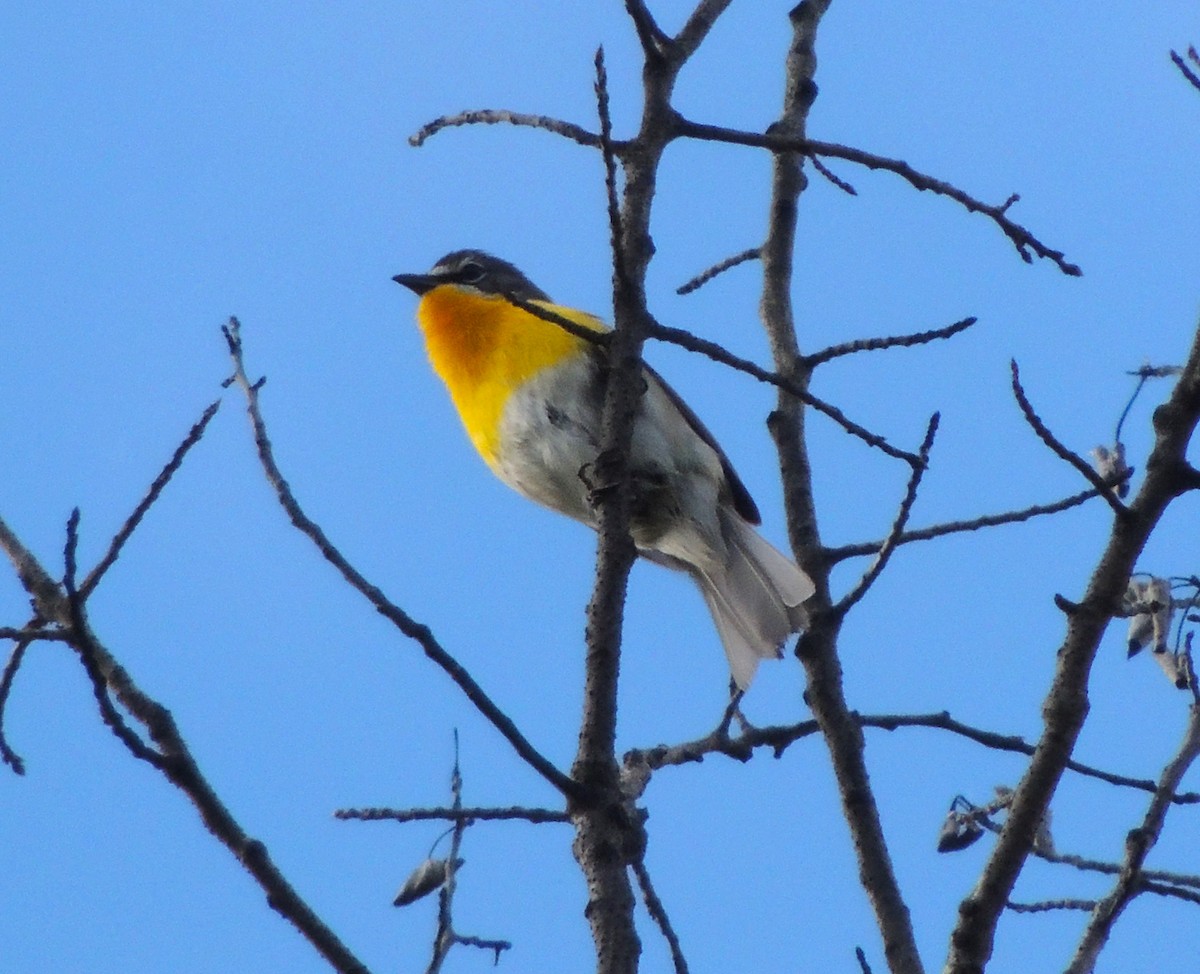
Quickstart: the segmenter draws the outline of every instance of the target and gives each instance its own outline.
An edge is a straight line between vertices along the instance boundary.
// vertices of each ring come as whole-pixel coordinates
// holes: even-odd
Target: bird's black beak
[[[392,278],[395,282],[408,288],[418,295],[422,295],[444,282],[438,277],[427,274],[398,274]]]

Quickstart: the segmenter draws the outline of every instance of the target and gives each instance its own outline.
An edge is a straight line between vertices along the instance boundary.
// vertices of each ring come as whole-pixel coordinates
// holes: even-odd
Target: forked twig
[[[928,459],[939,424],[940,414],[934,413],[930,418],[925,437],[918,454],[920,462],[913,466],[905,494],[901,502],[891,530],[878,550],[875,559],[855,587],[842,598],[834,608],[835,613],[843,616],[863,597],[883,571],[899,543],[899,539],[911,513],[923,475],[928,465]]]
[[[1013,393],[1027,422],[1042,441],[1053,452],[1076,469],[1097,491],[1119,518],[1127,515],[1128,509],[1115,495],[1109,483],[1097,473],[1087,461],[1060,442],[1048,428],[1035,411],[1029,401],[1020,381],[1019,369],[1016,361],[1012,360],[1010,364]]]

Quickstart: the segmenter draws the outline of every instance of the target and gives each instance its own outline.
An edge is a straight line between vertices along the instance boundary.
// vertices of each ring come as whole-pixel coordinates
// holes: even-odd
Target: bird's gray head
[[[474,290],[486,295],[505,295],[528,301],[536,300],[549,301],[549,296],[535,285],[515,265],[480,250],[466,249],[452,252],[441,258],[427,274],[398,274],[392,279],[420,295],[440,285],[453,285]]]

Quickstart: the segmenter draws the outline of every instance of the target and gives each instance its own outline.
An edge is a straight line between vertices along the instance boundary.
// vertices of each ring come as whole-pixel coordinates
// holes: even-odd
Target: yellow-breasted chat
[[[520,307],[508,298],[537,306],[590,330],[605,332],[609,327],[591,314],[556,304],[512,264],[478,250],[459,250],[441,258],[427,274],[398,274],[394,280],[420,295],[417,318],[433,368],[446,385],[472,443],[497,477],[526,497],[594,527],[587,475],[602,449],[600,429],[604,394],[604,353],[596,345]],[[736,685],[747,689],[761,659],[779,657],[783,641],[806,624],[805,602],[815,589],[807,575],[754,530],[760,519],[756,504],[710,432],[678,395],[649,366],[643,366],[646,386],[634,424],[630,460],[633,491],[631,535],[640,552],[651,561],[686,572],[696,581],[714,618]]]

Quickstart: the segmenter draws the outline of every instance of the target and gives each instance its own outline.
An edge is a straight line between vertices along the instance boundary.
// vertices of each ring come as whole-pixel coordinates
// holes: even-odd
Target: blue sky
[[[1,11],[0,344],[7,407],[0,411],[0,516],[56,571],[71,507],[82,508],[81,562],[93,562],[207,402],[222,397],[221,413],[90,604],[94,627],[145,690],[166,703],[229,807],[372,970],[423,970],[434,923],[433,901],[397,912],[390,898],[441,828],[334,822],[335,807],[443,804],[458,728],[467,803],[541,805],[556,799],[432,665],[341,583],[279,511],[257,467],[239,395],[219,388],[229,369],[219,327],[230,313],[242,318],[249,370],[269,376],[262,401],[279,461],[303,505],[361,570],[439,637],[550,758],[566,766],[575,749],[593,535],[510,494],[476,458],[423,354],[410,295],[389,280],[463,246],[483,247],[514,261],[557,300],[605,314],[611,305],[601,165],[595,154],[542,132],[500,127],[449,130],[414,150],[406,138],[428,119],[462,109],[499,106],[593,124],[592,54],[605,45],[618,135],[631,132],[639,105],[637,43],[619,4],[431,2],[6,5]],[[813,390],[899,445],[915,449],[933,409],[944,415],[915,525],[1055,500],[1084,485],[1026,429],[1008,391],[1008,359],[1016,357],[1031,398],[1058,436],[1080,452],[1108,439],[1132,386],[1125,370],[1183,359],[1200,307],[1199,101],[1166,56],[1200,40],[1196,4],[835,3],[822,26],[812,136],[898,157],[993,203],[1020,192],[1012,216],[1084,268],[1079,280],[1021,261],[995,226],[888,176],[833,164],[860,192],[853,200],[817,177],[802,203],[794,290],[803,347],[935,327],[975,314],[980,325],[951,343],[837,361],[819,372]],[[0,774],[0,938],[8,971],[326,970],[164,780],[130,758],[99,720],[78,660],[49,643],[33,648],[18,676],[4,725],[29,774]],[[852,969],[855,944],[884,969],[874,926],[857,883],[823,745],[814,739],[744,766],[717,760],[656,775],[648,791],[651,869],[695,971]],[[842,648],[850,704],[865,713],[948,710],[964,721],[1032,738],[1063,625],[1052,595],[1078,596],[1108,532],[1109,509],[1097,503],[1057,519],[905,548],[846,625]],[[712,262],[762,241],[770,160],[751,149],[691,144],[668,150],[655,211],[650,303],[656,316],[765,363],[753,264],[682,298],[673,289]],[[940,817],[956,792],[980,801],[1019,776],[1022,762],[931,731],[868,733],[868,761],[928,967],[940,967],[955,907],[980,867],[987,843],[949,858],[932,852]],[[456,915],[462,931],[513,940],[508,970],[588,969],[591,949],[566,828],[498,823],[468,833]],[[726,663],[702,601],[684,578],[641,565],[633,572],[622,677],[620,747],[679,741],[708,732],[723,708]],[[778,114],[789,4],[735,3],[678,83],[677,106],[693,119],[761,131]],[[1116,626],[1096,663],[1080,760],[1153,778],[1176,747],[1186,703],[1146,658],[1127,663]],[[655,346],[647,354],[712,427],[763,509],[766,535],[785,540],[765,388],[678,349]],[[824,537],[830,544],[878,539],[892,520],[907,471],[814,418],[814,462]],[[1104,969],[1190,972],[1200,944],[1194,909],[1141,899],[1117,928]],[[1067,777],[1054,802],[1061,850],[1112,860],[1145,807],[1143,796]],[[1059,969],[1072,951],[1080,916],[1053,914],[1002,920],[994,970]],[[803,719],[801,670],[793,659],[763,668],[745,707],[759,724]],[[1161,574],[1194,573],[1199,521],[1194,499],[1172,511],[1139,566]],[[1097,896],[1107,884],[1033,862],[1017,897]],[[1193,810],[1174,812],[1151,865],[1197,872]],[[1126,424],[1130,463],[1141,466],[1164,385],[1148,387]],[[28,603],[13,577],[0,572],[0,625],[23,623]],[[666,948],[644,924],[644,971],[668,970]],[[491,958],[462,950],[446,970],[481,970]],[[664,27],[677,28],[689,4],[657,3]],[[851,586],[864,565],[846,562],[833,580]]]

